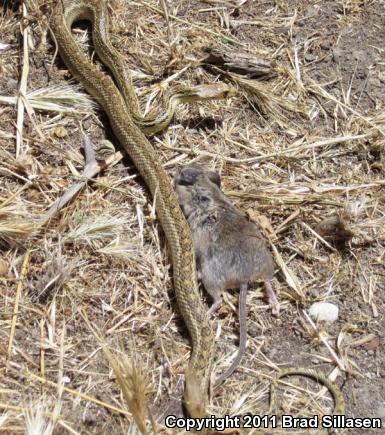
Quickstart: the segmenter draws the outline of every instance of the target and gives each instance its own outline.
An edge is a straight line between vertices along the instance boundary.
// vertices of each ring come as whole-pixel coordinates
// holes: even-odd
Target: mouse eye
[[[178,183],[179,185],[186,186],[190,186],[194,184],[194,181],[189,178],[183,177],[182,179],[181,177]]]
[[[208,205],[210,201],[210,197],[204,195],[200,195],[199,198],[199,202],[202,203],[206,204]]]
[[[190,186],[196,183],[197,176],[195,175],[197,174],[192,174],[186,171],[186,172],[181,173],[180,176],[178,183],[180,185]]]

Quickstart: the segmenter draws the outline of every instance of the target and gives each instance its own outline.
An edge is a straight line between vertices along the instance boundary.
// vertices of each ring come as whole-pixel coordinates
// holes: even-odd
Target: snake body
[[[204,417],[208,398],[208,387],[212,363],[214,341],[211,327],[198,290],[194,253],[190,230],[178,204],[175,194],[168,176],[160,163],[152,146],[142,131],[153,132],[163,128],[169,121],[177,103],[206,98],[221,98],[226,96],[230,88],[225,85],[192,88],[191,92],[184,90],[174,97],[164,115],[154,120],[142,117],[139,112],[135,95],[119,55],[108,41],[108,24],[105,0],[59,0],[53,13],[51,25],[57,44],[60,56],[71,73],[98,102],[106,113],[114,134],[133,162],[156,201],[156,211],[170,248],[173,267],[173,281],[179,310],[189,331],[192,343],[192,350],[188,366],[185,372],[184,404],[192,417]],[[109,67],[119,88],[114,84],[113,80],[94,65],[78,46],[71,33],[71,25],[78,20],[86,20],[91,23],[94,46],[101,60]]]
[[[188,329],[192,343],[192,350],[188,366],[185,372],[184,403],[190,416],[196,418],[206,416],[209,380],[212,366],[214,339],[207,315],[198,290],[194,252],[190,230],[180,208],[169,178],[160,163],[152,146],[144,134],[151,134],[164,128],[169,123],[178,104],[185,102],[207,99],[222,98],[232,94],[233,90],[224,84],[200,86],[192,88],[179,88],[172,93],[165,111],[155,117],[143,117],[140,112],[134,90],[120,54],[110,44],[108,36],[108,17],[105,0],[58,0],[52,19],[52,27],[60,55],[70,72],[99,103],[107,115],[113,132],[121,145],[129,155],[156,201],[156,211],[170,247],[173,270],[174,287],[180,312]],[[77,20],[88,20],[91,24],[95,50],[102,61],[112,71],[117,87],[112,79],[93,65],[77,44],[71,33],[71,25]],[[308,369],[293,368],[281,371],[277,378],[293,375],[304,375],[322,383],[330,390],[335,402],[334,414],[344,414],[344,401],[341,391],[324,374]],[[271,396],[271,407],[275,401],[275,391],[272,385]]]
[[[276,384],[279,383],[282,378],[293,376],[302,376],[307,377],[325,386],[331,395],[334,401],[334,408],[332,412],[332,416],[339,415],[344,415],[345,411],[345,403],[343,395],[339,387],[322,372],[317,370],[305,368],[296,367],[280,370],[273,380],[270,386],[270,397],[269,408],[266,415],[277,415],[277,409],[275,409],[277,403]],[[331,434],[335,432],[333,428],[328,429],[316,428],[317,429],[290,431],[290,434],[297,435],[311,434],[314,435],[323,435],[325,432]],[[255,429],[250,432],[254,435],[285,435],[289,432],[284,429],[274,428],[276,429],[267,429],[257,430]],[[241,426],[241,430],[227,430],[220,432],[227,435],[233,435],[243,433],[243,426]],[[213,435],[219,432],[213,431],[208,434]]]
[[[343,415],[345,412],[345,403],[343,395],[341,391],[337,385],[326,376],[323,372],[312,369],[293,367],[295,368],[290,368],[281,370],[277,375],[274,381],[271,385],[270,402],[270,407],[268,413],[270,415],[274,413],[273,409],[276,402],[276,398],[275,383],[279,382],[279,380],[285,377],[292,376],[302,376],[307,377],[313,380],[322,384],[326,387],[333,398],[334,402],[334,407],[332,415]],[[322,430],[318,430],[314,432],[311,432],[315,434],[322,433]]]
[[[333,415],[340,415],[344,414],[345,410],[345,404],[343,395],[341,391],[334,382],[329,379],[323,372],[317,371],[313,369],[303,368],[295,368],[290,368],[281,370],[277,375],[275,381],[276,382],[285,377],[298,375],[307,377],[312,379],[324,385],[328,389],[332,396],[335,404],[333,412]],[[274,406],[275,400],[275,393],[272,389],[271,396],[271,407]]]

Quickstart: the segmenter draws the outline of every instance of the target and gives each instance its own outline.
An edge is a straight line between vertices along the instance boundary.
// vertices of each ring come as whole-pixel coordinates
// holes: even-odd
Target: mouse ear
[[[220,188],[221,186],[221,181],[220,176],[217,172],[213,171],[207,171],[207,175],[210,181],[211,181],[215,184]]]

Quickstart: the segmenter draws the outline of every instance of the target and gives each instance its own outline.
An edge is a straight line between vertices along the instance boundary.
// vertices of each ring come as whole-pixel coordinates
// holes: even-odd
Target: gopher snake
[[[156,210],[171,249],[174,285],[179,308],[190,334],[193,346],[188,368],[185,373],[185,382],[184,403],[191,417],[204,417],[208,398],[208,387],[212,364],[214,339],[205,309],[199,294],[196,275],[195,261],[190,230],[179,206],[168,176],[161,165],[152,146],[143,133],[149,134],[160,130],[168,125],[178,104],[184,102],[227,97],[233,93],[233,89],[223,84],[200,86],[189,88],[178,88],[170,98],[166,110],[155,118],[143,117],[140,113],[134,91],[120,55],[108,41],[108,16],[105,10],[105,0],[58,0],[52,19],[52,27],[61,57],[70,71],[99,103],[108,116],[113,132],[134,163],[156,201]],[[79,48],[71,33],[71,25],[77,20],[89,20],[93,28],[93,38],[95,49],[102,61],[112,72],[119,89],[115,85],[112,79],[94,66]],[[332,394],[336,404],[334,414],[344,414],[344,400],[341,392],[324,374],[306,369],[291,369],[282,371],[278,378],[295,374],[308,376],[324,384]]]
[[[99,103],[107,115],[114,134],[132,160],[156,201],[156,211],[171,249],[174,285],[179,309],[192,339],[192,351],[188,367],[185,373],[184,403],[191,417],[204,417],[208,398],[208,386],[212,363],[214,339],[204,306],[199,295],[191,235],[188,225],[181,211],[168,176],[161,165],[152,146],[142,131],[151,132],[157,131],[169,123],[176,106],[181,102],[226,97],[233,89],[224,84],[201,86],[184,90],[174,93],[164,114],[154,119],[143,118],[139,113],[135,95],[119,54],[108,41],[108,15],[105,10],[106,0],[59,0],[52,17],[52,27],[58,47],[60,56],[70,71]],[[94,47],[101,60],[111,69],[119,89],[115,85],[112,79],[97,68],[80,49],[71,33],[71,25],[77,20],[86,20],[91,22]]]

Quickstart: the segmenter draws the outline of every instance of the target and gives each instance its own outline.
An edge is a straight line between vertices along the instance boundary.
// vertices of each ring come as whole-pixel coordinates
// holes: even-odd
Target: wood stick
[[[270,60],[264,59],[253,54],[237,50],[229,50],[226,46],[226,49],[220,48],[207,47],[205,50],[208,54],[204,61],[209,64],[214,65],[227,70],[235,72],[242,75],[246,75],[250,78],[270,79],[276,76],[277,74],[275,70],[275,62]]]

